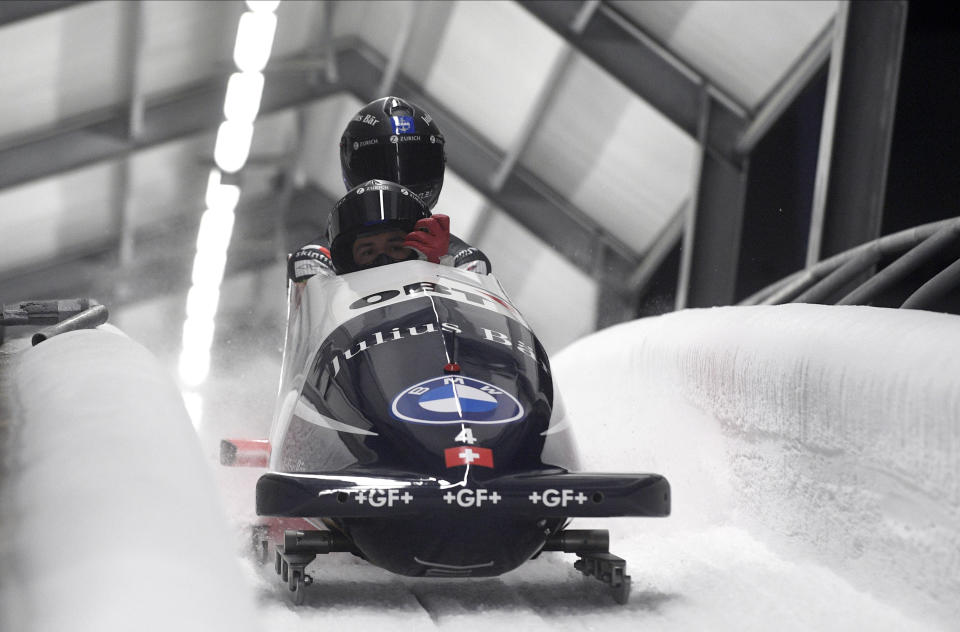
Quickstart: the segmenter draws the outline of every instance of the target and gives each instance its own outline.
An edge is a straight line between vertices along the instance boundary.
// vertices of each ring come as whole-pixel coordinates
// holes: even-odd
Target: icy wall
[[[26,351],[14,371],[10,396],[15,418],[3,501],[2,586],[0,593],[0,629],[14,631],[96,630],[100,631],[252,630],[255,622],[251,590],[243,580],[207,461],[203,456],[181,398],[169,376],[146,349],[111,328],[62,334]]]
[[[914,613],[954,626],[960,618],[960,449],[960,317],[919,311],[800,304],[689,310],[620,325],[594,334],[563,350],[554,363],[571,410],[578,433],[602,423],[603,409],[621,410],[667,394],[702,410],[719,428],[678,428],[673,445],[662,440],[677,419],[664,405],[606,431],[613,442],[643,443],[645,431],[652,442],[645,461],[632,468],[670,472],[670,459],[688,460],[674,486],[674,512],[680,516],[695,493],[697,511],[709,513],[711,503],[731,522],[747,526],[780,549],[811,556],[843,574],[860,587]],[[596,452],[586,465],[599,470],[617,462],[616,447]],[[645,428],[624,438],[630,425]],[[588,392],[590,404],[577,403]]]
[[[594,604],[567,561],[544,557],[496,582],[458,585],[455,597],[448,586],[407,585],[348,559],[328,571],[363,581],[319,591],[311,606],[294,614],[283,595],[268,599],[262,613],[236,556],[211,473],[174,385],[146,349],[109,331],[72,332],[23,353],[6,396],[19,412],[0,511],[0,630],[247,630],[266,620],[271,631],[329,626],[331,617],[351,617],[349,625],[428,626],[440,610],[440,629],[488,629],[491,621],[521,621],[533,629],[633,629],[645,623],[657,629],[879,629],[915,629],[894,610],[937,623],[931,629],[958,629],[960,578],[960,463],[960,317],[918,311],[791,305],[690,310],[617,326],[581,340],[553,357],[553,367],[583,453],[585,470],[655,471],[667,475],[673,488],[673,515],[667,519],[600,519],[592,526],[611,529],[613,551],[629,559],[636,584],[631,609],[613,610]],[[836,571],[857,587],[849,590],[808,560]],[[877,596],[883,608],[857,611],[867,593]],[[755,539],[784,556],[772,562]],[[566,600],[581,604],[576,613],[560,607]],[[544,602],[543,586],[561,597]],[[265,585],[281,591],[273,575]],[[511,595],[498,602],[487,593]]]

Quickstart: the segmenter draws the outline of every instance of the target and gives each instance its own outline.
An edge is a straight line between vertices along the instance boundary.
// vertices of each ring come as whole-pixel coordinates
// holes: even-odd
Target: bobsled
[[[670,484],[661,474],[581,472],[570,425],[545,350],[495,277],[421,261],[408,261],[337,276],[318,276],[290,286],[287,324],[277,404],[268,442],[222,441],[221,460],[224,464],[268,465],[256,485],[256,513],[263,518],[257,546],[267,561],[272,546],[275,568],[299,604],[313,580],[305,569],[319,554],[351,553],[395,574],[426,577],[489,577],[505,573],[548,550],[577,554],[575,568],[610,585],[617,602],[626,603],[631,588],[625,560],[610,553],[608,531],[566,529],[572,517],[659,516],[670,515]]]

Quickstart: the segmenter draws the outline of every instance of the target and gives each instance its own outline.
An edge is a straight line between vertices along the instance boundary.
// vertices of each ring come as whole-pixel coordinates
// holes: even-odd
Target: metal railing
[[[11,326],[31,325],[45,326],[32,334],[31,343],[34,346],[52,337],[69,331],[94,328],[106,322],[109,316],[107,307],[92,299],[85,298],[76,299],[25,301],[10,305],[0,305],[0,343],[4,342],[5,328]]]
[[[941,305],[960,284],[960,216],[919,226],[880,238],[834,256],[776,282],[742,301],[739,305],[774,305],[788,303],[815,303],[845,305],[861,305],[880,304],[912,309],[930,309]],[[910,292],[904,300],[898,299],[905,291]]]

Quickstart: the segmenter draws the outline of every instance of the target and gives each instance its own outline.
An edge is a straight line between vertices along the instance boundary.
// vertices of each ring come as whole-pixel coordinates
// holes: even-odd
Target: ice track
[[[598,582],[581,578],[572,566],[573,556],[549,553],[500,578],[480,580],[418,580],[394,576],[347,555],[322,556],[309,568],[316,581],[303,607],[293,607],[271,567],[260,567],[242,553],[256,471],[216,468],[216,444],[221,436],[265,432],[278,367],[269,361],[250,362],[214,387],[199,437],[212,477],[194,471],[186,485],[211,490],[214,505],[225,506],[229,536],[204,551],[189,528],[176,531],[188,552],[229,569],[217,578],[229,594],[216,605],[232,612],[219,626],[191,627],[207,604],[184,601],[179,585],[152,585],[148,591],[123,590],[63,552],[33,573],[10,575],[33,557],[21,548],[40,527],[30,516],[47,492],[27,473],[11,477],[4,491],[0,628],[47,631],[58,618],[36,606],[42,601],[72,620],[72,630],[161,629],[151,610],[174,601],[182,622],[178,629],[292,631],[325,629],[562,630],[943,630],[960,629],[956,594],[960,594],[960,482],[960,358],[960,317],[906,310],[796,305],[791,306],[692,310],[617,326],[581,341],[553,357],[553,365],[588,469],[612,471],[658,471],[673,484],[674,515],[665,519],[582,520],[573,526],[609,528],[613,552],[627,559],[634,584],[630,604],[621,608]],[[89,603],[108,609],[120,593],[141,625],[109,626],[110,618],[76,616]],[[89,523],[100,510],[93,495],[71,514],[45,513],[67,527],[73,518]],[[90,459],[109,459],[115,450],[85,444]],[[200,576],[185,574],[193,590],[210,588]],[[29,399],[31,387],[15,379],[18,400]],[[79,581],[68,586],[56,582],[72,570]],[[70,335],[43,344],[75,344]],[[90,542],[86,553],[95,558],[99,544]],[[19,430],[12,445],[24,447]],[[83,628],[88,618],[101,624]]]

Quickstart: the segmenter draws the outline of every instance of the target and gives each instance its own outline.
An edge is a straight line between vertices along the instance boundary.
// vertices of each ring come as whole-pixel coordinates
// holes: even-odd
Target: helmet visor
[[[330,217],[329,233],[331,240],[348,233],[355,234],[384,223],[390,223],[411,231],[417,220],[431,216],[424,204],[414,195],[404,194],[394,185],[372,184],[364,187],[358,187],[346,195],[336,206]]]
[[[444,171],[443,141],[431,143],[404,140],[410,137],[398,136],[398,142],[391,142],[386,138],[380,138],[378,142],[359,147],[350,151],[347,171],[352,179],[347,185],[353,186],[370,179],[381,179],[399,183],[415,190],[418,194],[423,193],[420,189],[443,177]]]

